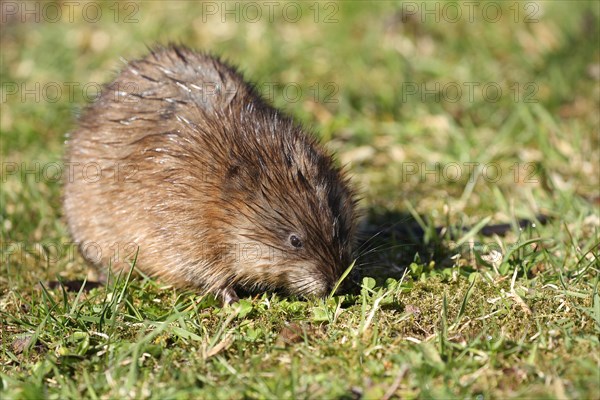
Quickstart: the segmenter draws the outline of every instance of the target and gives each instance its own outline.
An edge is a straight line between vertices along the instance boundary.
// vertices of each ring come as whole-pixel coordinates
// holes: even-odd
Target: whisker
[[[357,248],[358,252],[362,247],[366,245],[378,236],[383,233],[391,231],[394,228],[402,223],[403,223],[410,220],[411,219],[407,217],[405,218],[387,226],[383,226],[374,234],[373,234],[367,239]]]
[[[381,245],[377,247],[368,250],[363,253],[356,256],[357,259],[379,251],[382,252],[399,248],[416,246],[413,244],[396,244],[398,245],[393,245],[389,246]]]

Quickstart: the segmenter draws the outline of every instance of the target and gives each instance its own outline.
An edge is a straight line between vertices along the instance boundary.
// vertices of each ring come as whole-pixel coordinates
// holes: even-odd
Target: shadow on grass
[[[359,289],[363,277],[369,277],[374,278],[378,286],[384,285],[387,278],[399,280],[412,262],[423,265],[428,265],[433,262],[435,269],[444,269],[452,266],[454,262],[451,258],[459,250],[448,247],[449,242],[460,240],[473,227],[452,225],[442,226],[436,226],[425,218],[420,216],[416,218],[408,213],[385,210],[381,211],[372,209],[367,212],[367,223],[359,233],[356,255],[358,259],[356,269],[351,276],[350,280],[344,288],[348,293],[356,293]],[[531,225],[533,221],[521,218],[513,223],[508,223],[483,226],[477,233],[482,236],[488,237],[496,235],[503,236],[510,230],[523,228]],[[535,220],[541,224],[545,224],[549,218],[544,215],[536,215]]]
[[[437,265],[444,263],[448,258],[450,250],[442,245],[443,229],[433,227],[433,225],[425,227],[410,214],[396,211],[377,211],[372,209],[367,212],[367,222],[359,232],[356,255],[358,257],[356,269],[351,278],[353,284],[345,288],[352,293],[357,290],[363,277],[370,277],[375,279],[378,285],[383,285],[388,278],[399,280],[412,262],[424,263],[429,264],[432,260]]]

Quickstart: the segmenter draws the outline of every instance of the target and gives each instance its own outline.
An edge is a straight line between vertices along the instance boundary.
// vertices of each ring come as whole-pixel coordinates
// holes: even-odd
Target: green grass
[[[467,7],[456,23],[408,12],[415,6],[422,12],[425,3],[364,2],[320,3],[318,17],[310,3],[302,5],[303,16],[297,23],[284,20],[281,3],[270,23],[267,9],[256,23],[212,16],[196,2],[123,3],[115,24],[114,3],[102,4],[103,16],[97,23],[87,23],[76,6],[72,22],[66,13],[59,22],[21,22],[19,13],[1,24],[0,57],[2,96],[0,119],[2,168],[0,198],[1,265],[0,282],[0,397],[5,398],[502,398],[600,398],[600,186],[600,98],[599,5],[595,1],[480,3],[474,10],[474,22],[468,22]],[[109,81],[121,64],[118,57],[136,58],[155,42],[177,41],[217,53],[236,64],[264,90],[276,81],[273,102],[315,130],[348,168],[363,197],[364,228],[369,234],[396,223],[370,243],[362,259],[365,277],[360,293],[310,301],[268,294],[242,299],[238,305],[222,308],[213,298],[178,290],[145,278],[114,277],[109,286],[70,292],[49,282],[86,279],[89,270],[72,246],[62,218],[60,179],[54,179],[51,166],[61,161],[65,135],[74,125],[74,117],[90,98],[80,89]],[[405,238],[394,230],[415,219],[423,237]],[[485,4],[501,4],[502,19],[492,22],[481,16]],[[511,224],[502,236],[483,236],[482,225]],[[298,83],[303,93],[297,102],[284,95],[288,83]],[[549,221],[518,229],[519,218],[534,220],[543,213]],[[503,91],[496,101],[478,90],[486,85]],[[456,180],[450,164],[461,166]],[[428,2],[430,9],[451,4]],[[130,11],[138,22],[124,22]],[[56,83],[63,91],[54,101]],[[530,11],[536,21],[523,21]],[[473,99],[466,91],[475,83]],[[455,101],[455,87],[464,90]],[[336,21],[325,22],[332,10]]]

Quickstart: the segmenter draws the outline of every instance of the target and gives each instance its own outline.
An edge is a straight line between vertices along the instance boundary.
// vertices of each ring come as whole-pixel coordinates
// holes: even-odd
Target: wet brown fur
[[[84,256],[98,266],[121,269],[139,246],[137,267],[146,273],[179,286],[235,296],[235,288],[247,291],[280,290],[290,294],[325,295],[350,263],[356,224],[356,200],[347,178],[311,135],[285,115],[268,104],[236,70],[213,56],[197,53],[180,46],[156,47],[143,59],[129,62],[114,81],[107,86],[97,101],[84,111],[77,129],[69,135],[66,160],[73,171],[65,185],[64,208],[70,231],[75,241],[81,244]],[[301,239],[303,247],[297,248],[289,243],[292,233]],[[92,252],[101,249],[101,255]]]

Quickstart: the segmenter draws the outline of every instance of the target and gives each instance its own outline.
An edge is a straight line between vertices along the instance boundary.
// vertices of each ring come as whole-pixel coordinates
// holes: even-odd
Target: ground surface
[[[66,4],[2,2],[0,69],[2,83],[1,150],[0,397],[5,398],[412,398],[416,397],[541,398],[600,398],[599,188],[600,172],[599,108],[600,104],[599,3],[555,1],[486,3],[386,2],[303,3],[143,2]],[[363,196],[365,239],[381,230],[359,253],[365,279],[360,294],[311,301],[267,295],[243,299],[237,306],[222,308],[212,299],[166,287],[152,280],[137,279],[82,291],[65,291],[47,282],[84,280],[88,268],[69,242],[60,207],[63,141],[78,111],[120,67],[119,57],[134,58],[145,53],[144,45],[173,40],[214,52],[237,64],[278,105],[312,127],[348,167]],[[507,224],[499,236],[483,226]],[[519,229],[519,219],[532,221]],[[410,225],[409,234],[397,228]]]

